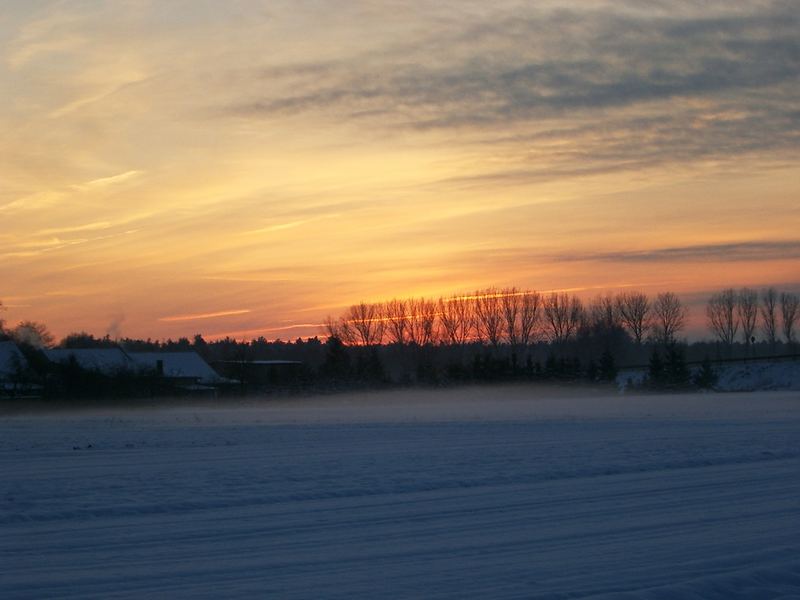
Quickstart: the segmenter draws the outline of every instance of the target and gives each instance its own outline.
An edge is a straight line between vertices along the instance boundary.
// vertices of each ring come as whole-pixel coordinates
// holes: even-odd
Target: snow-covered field
[[[634,598],[753,599],[800,598],[800,393],[790,392],[662,397],[586,396],[578,398],[515,387],[509,388],[332,397],[324,400],[219,409],[206,407],[0,416],[0,598],[231,598]]]

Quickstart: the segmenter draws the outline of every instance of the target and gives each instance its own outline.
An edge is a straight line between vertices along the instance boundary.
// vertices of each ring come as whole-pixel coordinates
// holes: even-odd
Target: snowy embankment
[[[752,362],[726,366],[717,369],[719,380],[716,387],[722,391],[788,390],[800,390],[800,360],[781,362]]]
[[[623,397],[541,398],[534,389],[510,388],[422,394],[367,395],[262,407],[18,416],[0,418],[0,598],[234,597],[335,598],[371,597],[444,598],[798,598],[800,587],[800,397],[795,393]]]
[[[792,361],[757,361],[716,364],[711,366],[718,376],[718,380],[714,387],[715,391],[729,392],[770,391],[777,390],[800,391],[800,360]],[[619,371],[616,381],[622,391],[632,385],[640,385],[646,377],[647,369],[630,369]],[[691,372],[695,372],[700,368],[694,365]]]

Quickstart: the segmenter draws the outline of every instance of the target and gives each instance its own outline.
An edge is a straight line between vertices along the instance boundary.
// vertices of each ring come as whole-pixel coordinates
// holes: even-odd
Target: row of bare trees
[[[502,289],[487,288],[468,295],[457,295],[435,299],[395,299],[382,303],[360,303],[352,306],[339,318],[327,317],[324,326],[327,334],[351,345],[405,344],[423,346],[429,344],[463,345],[472,342],[479,342],[496,347],[501,344],[513,346],[526,346],[539,341],[564,342],[574,338],[582,332],[626,331],[638,345],[650,338],[667,345],[673,343],[686,324],[688,310],[678,297],[669,291],[652,298],[641,292],[628,291],[613,295],[598,296],[586,305],[578,296],[563,292],[543,293],[511,287]]]
[[[709,328],[719,341],[726,345],[730,346],[736,341],[737,333],[741,331],[742,340],[748,349],[754,340],[760,316],[761,327],[765,340],[774,347],[781,333],[788,344],[793,344],[796,340],[796,330],[800,313],[800,296],[794,293],[786,292],[779,293],[775,288],[767,288],[760,293],[749,288],[736,289],[728,288],[712,295],[706,307],[706,315]]]

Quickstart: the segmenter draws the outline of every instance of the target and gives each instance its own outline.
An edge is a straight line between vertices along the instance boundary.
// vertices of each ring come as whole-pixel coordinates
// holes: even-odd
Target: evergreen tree
[[[368,355],[366,362],[366,371],[365,373],[366,379],[373,383],[378,384],[386,383],[388,379],[378,352],[377,348],[372,347]]]
[[[545,362],[544,371],[544,376],[549,379],[555,378],[558,373],[558,364],[554,354],[550,353],[547,357]]]
[[[664,376],[664,364],[657,348],[654,348],[649,361],[648,376],[648,380],[651,386],[657,387],[663,384]]]
[[[601,357],[599,365],[599,376],[602,381],[615,381],[617,374],[617,369],[613,355],[609,350],[605,350]]]
[[[672,345],[669,349],[667,354],[666,373],[669,382],[672,386],[679,387],[687,387],[690,383],[691,379],[691,375],[686,362],[685,355],[682,349],[676,345]]]
[[[335,336],[330,336],[326,342],[326,348],[325,361],[322,367],[322,372],[327,376],[335,380],[348,379],[351,375],[350,357],[347,349],[341,340]]]
[[[594,360],[590,359],[587,366],[586,375],[587,379],[591,382],[597,381],[598,377],[598,367]]]
[[[718,376],[712,366],[708,357],[706,357],[702,363],[699,371],[693,376],[693,383],[698,387],[702,389],[710,389],[714,387],[718,380]]]

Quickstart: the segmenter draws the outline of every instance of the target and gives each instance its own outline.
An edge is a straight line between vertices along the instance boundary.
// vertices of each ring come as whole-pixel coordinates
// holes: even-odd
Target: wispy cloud
[[[230,310],[196,314],[192,314],[168,316],[159,318],[159,321],[166,322],[176,322],[197,320],[212,319],[245,314],[250,313],[251,309],[239,309],[235,310]]]
[[[216,333],[209,337],[209,339],[216,339],[228,337],[239,338],[252,338],[258,336],[262,336],[296,330],[300,330],[308,335],[320,333],[323,327],[323,323],[300,323],[291,325],[272,327],[264,327]]]
[[[143,171],[135,170],[131,170],[110,176],[99,178],[74,186],[75,188],[84,190],[88,189],[104,187],[124,182],[132,179],[140,175]]]
[[[49,228],[38,231],[35,235],[39,235],[44,236],[67,233],[72,233],[86,231],[91,231],[107,229],[113,226],[112,223],[105,221],[99,221],[80,225],[59,227]]]
[[[259,234],[268,233],[290,229],[298,227],[308,222],[308,220],[300,220],[283,223],[280,223],[244,232],[246,235],[254,234],[252,235]]]
[[[133,229],[93,237],[64,239],[57,236],[26,240],[14,244],[13,250],[0,255],[5,258],[31,258],[73,247],[132,235],[141,230]],[[65,228],[61,231],[86,231],[98,229],[105,229],[105,227],[92,227],[80,226],[76,228]]]
[[[714,1],[702,11],[686,5],[669,17],[658,9],[637,11],[637,2],[616,2],[613,7],[551,9],[532,6],[509,13],[500,10],[477,23],[466,19],[434,37],[424,34],[406,45],[388,46],[377,56],[364,54],[351,59],[264,69],[271,90],[223,108],[223,114],[251,119],[306,115],[363,123],[365,127],[400,130],[437,131],[465,134],[496,131],[539,132],[561,128],[562,148],[542,146],[543,139],[522,142],[527,151],[541,146],[550,154],[531,161],[534,168],[563,158],[562,177],[577,169],[640,168],[643,164],[676,160],[691,161],[700,156],[728,156],[769,149],[797,149],[800,121],[796,98],[800,92],[800,17],[791,3],[775,0],[751,6]],[[561,127],[565,118],[572,122],[572,128]]]
[[[660,248],[651,250],[564,254],[552,257],[560,261],[589,261],[642,263],[655,262],[729,262],[790,260],[800,258],[800,240],[786,240],[784,241],[748,241],[728,243],[691,245],[691,246]]]
[[[83,46],[87,43],[86,37],[72,28],[80,21],[80,15],[71,12],[58,3],[20,28],[18,35],[9,46],[9,51],[6,57],[6,63],[13,69],[19,69],[38,57],[51,54],[72,51]]]

